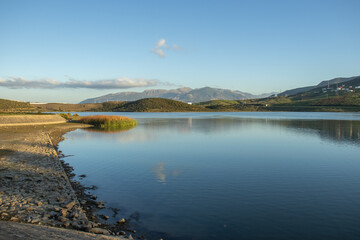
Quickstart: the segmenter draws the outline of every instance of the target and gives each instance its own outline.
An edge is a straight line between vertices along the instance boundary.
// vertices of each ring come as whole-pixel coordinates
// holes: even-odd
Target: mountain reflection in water
[[[169,132],[176,131],[177,133],[186,134],[194,131],[206,134],[210,134],[220,132],[224,132],[242,129],[246,130],[249,126],[262,125],[270,125],[270,126],[290,129],[299,133],[300,134],[317,134],[325,141],[332,141],[340,143],[343,141],[347,142],[351,142],[355,144],[360,144],[360,121],[345,120],[296,120],[272,119],[228,118],[195,119],[191,118],[180,118],[178,119],[154,119],[150,121],[147,119],[139,119],[139,125],[135,128],[140,128],[147,131],[144,131],[140,134],[132,129],[113,131],[100,131],[96,129],[89,128],[84,130],[83,134],[79,134],[75,137],[82,138],[86,138],[86,132],[98,133],[97,137],[101,138],[103,134],[115,133],[111,138],[115,141],[123,142],[134,141],[151,141],[159,137],[161,132]],[[109,136],[103,136],[104,138],[108,138]]]

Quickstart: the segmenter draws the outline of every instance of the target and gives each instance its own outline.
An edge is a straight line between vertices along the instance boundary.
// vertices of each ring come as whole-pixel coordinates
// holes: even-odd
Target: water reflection
[[[182,118],[168,118],[138,119],[137,127],[128,131],[109,134],[82,130],[71,132],[66,135],[67,140],[61,143],[60,148],[64,153],[75,156],[66,158],[78,173],[88,175],[83,181],[87,185],[97,185],[95,193],[100,201],[106,201],[109,207],[121,209],[117,217],[107,220],[115,222],[120,218],[135,219],[138,224],[154,232],[166,232],[171,236],[159,235],[147,239],[193,239],[197,240],[218,239],[236,240],[241,239],[340,239],[343,235],[359,236],[357,220],[360,215],[360,192],[358,187],[360,166],[358,159],[359,153],[360,121],[350,120],[338,120],[242,118],[230,116],[204,118],[187,116]]]
[[[122,128],[116,128],[118,129],[112,128],[95,128],[97,127],[84,128],[85,131],[90,132],[107,133],[118,133],[128,131],[135,127],[136,126],[130,126],[132,127]]]
[[[82,130],[82,134],[75,135],[76,138],[89,138],[91,134],[98,133],[97,138],[109,139],[110,138],[102,133],[113,133],[112,140],[120,142],[126,142],[141,141],[139,142],[153,141],[159,138],[166,137],[166,134],[172,133],[183,134],[190,134],[190,132],[196,132],[207,135],[230,132],[236,130],[245,130],[250,127],[265,126],[277,127],[290,129],[301,134],[317,134],[325,141],[331,141],[339,143],[344,142],[358,144],[360,143],[360,121],[328,120],[295,120],[273,119],[258,119],[226,118],[195,119],[191,118],[185,118],[177,119],[142,119],[138,120],[139,124],[135,129],[130,129],[115,131],[104,131],[90,128]]]
[[[160,163],[156,164],[153,170],[156,178],[160,183],[164,183],[164,185],[167,181],[169,176],[176,178],[178,175],[179,177],[180,171],[177,169],[169,170],[165,168],[165,163],[163,162],[158,162]]]
[[[166,183],[166,177],[164,165],[164,162],[161,162],[157,164],[154,169],[155,175],[159,182],[164,183]]]

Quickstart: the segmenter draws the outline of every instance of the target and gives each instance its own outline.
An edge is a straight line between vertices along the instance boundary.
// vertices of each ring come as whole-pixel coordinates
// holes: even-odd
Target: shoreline
[[[1,232],[7,233],[9,229],[14,228],[14,224],[20,228],[14,236],[8,236],[8,239],[17,239],[15,235],[20,233],[23,228],[24,234],[29,231],[25,229],[29,226],[34,228],[39,225],[43,225],[63,229],[70,229],[78,235],[79,231],[109,235],[125,235],[125,232],[120,232],[109,231],[108,229],[116,230],[116,228],[107,227],[99,222],[95,217],[90,220],[88,218],[94,210],[90,208],[87,200],[78,198],[79,189],[84,191],[86,188],[71,180],[71,173],[67,168],[68,164],[63,164],[57,148],[58,143],[64,139],[63,135],[67,132],[82,128],[88,127],[90,125],[69,123],[62,124],[40,125],[9,127],[0,126],[0,221],[0,226]],[[92,200],[93,205],[102,206],[105,204]],[[34,225],[25,224],[26,227],[21,227],[23,223],[29,223]],[[98,239],[103,235],[92,235]],[[81,237],[74,237],[74,239],[84,239]],[[116,239],[125,239],[118,236]],[[7,224],[5,221],[13,222]],[[46,235],[46,229],[44,233],[40,233]],[[133,238],[129,234],[129,239]],[[40,236],[32,236],[35,238]],[[90,199],[91,196],[86,196]],[[79,187],[73,187],[79,185]]]

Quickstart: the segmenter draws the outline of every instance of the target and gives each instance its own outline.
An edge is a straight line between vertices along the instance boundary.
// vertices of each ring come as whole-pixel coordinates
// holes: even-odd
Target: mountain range
[[[194,103],[205,102],[213,100],[241,100],[248,99],[265,98],[271,96],[275,96],[276,93],[266,93],[258,95],[254,95],[250,93],[234,90],[206,87],[194,89],[186,87],[182,88],[168,90],[158,89],[146,90],[142,92],[121,92],[99,96],[101,97],[90,98],[80,102],[80,104],[89,103],[100,103],[114,101],[134,101],[146,98],[163,98],[185,102],[190,103],[188,102]],[[287,90],[276,95],[278,96],[289,96],[303,93],[317,89],[333,85],[349,83],[357,80],[359,76],[345,78],[343,77],[335,78],[330,80],[322,81],[316,85],[303,87]]]
[[[106,95],[94,98],[90,98],[80,102],[81,104],[86,103],[99,103],[113,101],[135,101],[140,99],[149,98],[163,98],[175,100],[185,102],[189,102],[194,103],[207,101],[214,100],[238,100],[258,98],[267,97],[275,93],[262,94],[260,95],[255,95],[248,93],[234,90],[215,88],[205,87],[196,89],[188,88],[181,88],[169,90],[160,89],[146,90],[142,92],[122,92],[111,94]]]

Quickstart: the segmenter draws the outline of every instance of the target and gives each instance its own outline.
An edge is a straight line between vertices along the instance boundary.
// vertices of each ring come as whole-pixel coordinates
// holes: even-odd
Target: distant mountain
[[[277,95],[280,96],[289,96],[293,95],[307,92],[320,87],[326,87],[329,85],[337,84],[341,84],[346,82],[351,81],[359,77],[360,76],[354,76],[356,77],[342,78],[341,77],[323,81],[316,85],[312,86],[303,87],[287,90]]]
[[[135,101],[140,99],[149,98],[165,98],[185,102],[190,102],[194,103],[213,100],[237,100],[257,98],[258,96],[248,93],[239,91],[235,91],[226,89],[221,89],[215,88],[206,87],[202,88],[195,89],[187,88],[181,88],[169,90],[156,89],[154,90],[146,90],[142,92],[122,92],[111,94],[106,95],[94,98],[90,98],[80,102],[81,104],[86,103],[99,103],[111,101]],[[263,94],[269,96],[272,94]]]

